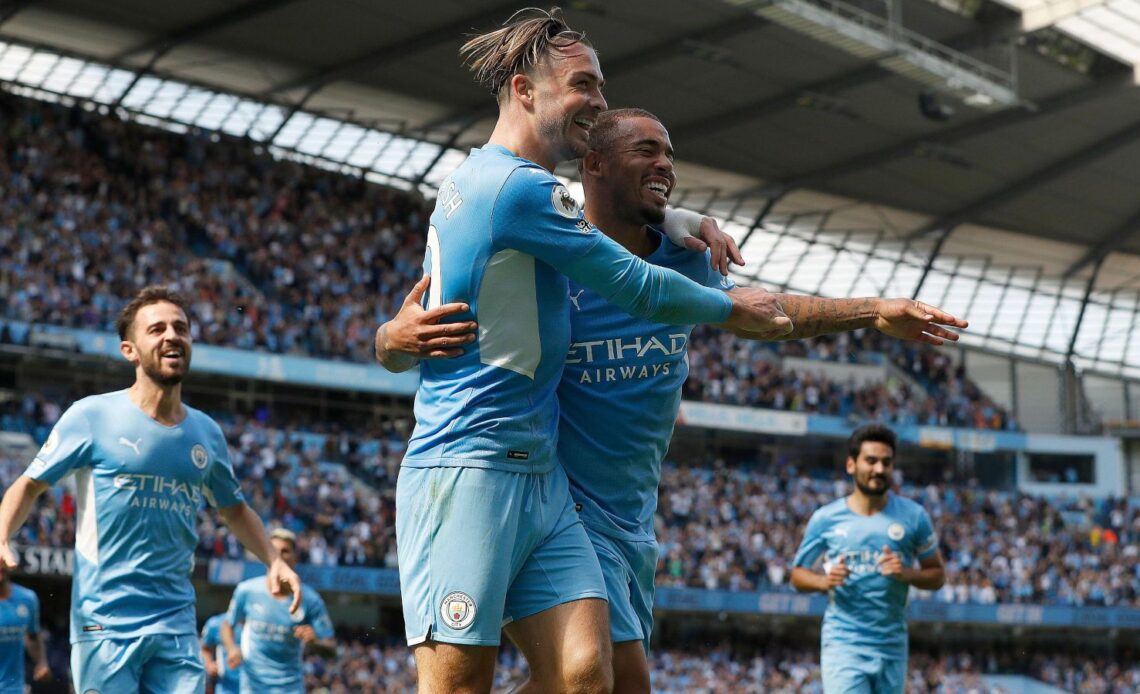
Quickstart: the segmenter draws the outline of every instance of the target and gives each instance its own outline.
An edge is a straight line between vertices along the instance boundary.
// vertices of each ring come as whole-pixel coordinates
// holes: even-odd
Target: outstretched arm
[[[814,337],[820,335],[866,328],[873,328],[891,337],[939,345],[959,339],[959,335],[948,328],[966,328],[968,323],[932,306],[915,300],[867,298],[840,299],[788,294],[774,294],[793,325],[792,332],[774,339],[793,340]],[[742,337],[751,338],[747,333],[736,333]]]

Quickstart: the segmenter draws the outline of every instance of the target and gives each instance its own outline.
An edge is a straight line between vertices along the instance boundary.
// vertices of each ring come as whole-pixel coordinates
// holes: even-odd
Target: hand
[[[905,571],[900,558],[897,554],[893,553],[889,546],[884,545],[882,553],[878,560],[879,571],[882,575],[891,577],[900,581],[906,582]]]
[[[828,591],[843,585],[850,572],[845,563],[845,558],[842,554],[837,561],[832,566],[826,575]]]
[[[302,593],[300,578],[296,573],[285,561],[278,557],[273,560],[269,567],[266,578],[271,596],[280,597],[292,591],[293,598],[289,609],[289,613],[295,613],[300,605]]]
[[[7,541],[2,541],[0,544],[0,568],[10,571],[14,569],[18,566],[18,559]]]
[[[747,288],[737,287],[727,293],[734,303],[729,318],[722,326],[740,336],[755,340],[774,339],[789,334],[793,329],[792,321],[785,313],[776,296],[761,288]]]
[[[33,679],[37,682],[45,682],[49,681],[53,678],[52,673],[47,663],[39,663],[35,665],[33,673]]]
[[[207,676],[212,678],[219,676],[219,671],[217,663],[215,660],[211,659],[204,663]]]
[[[307,645],[317,640],[317,637],[315,631],[311,625],[297,625],[293,631],[293,635],[297,638],[302,641],[303,644]]]
[[[227,649],[226,656],[226,665],[228,670],[234,670],[241,666],[243,658],[240,648],[235,648],[231,650]]]
[[[379,360],[384,353],[396,353],[419,359],[453,357],[463,354],[461,346],[476,340],[477,323],[471,321],[443,323],[442,319],[469,311],[467,303],[450,303],[428,310],[422,308],[421,301],[430,284],[430,276],[426,275],[419,280],[406,297],[397,315],[378,329],[375,338],[376,355]]]
[[[745,263],[734,239],[729,235],[721,230],[715,218],[704,216],[701,221],[699,229],[695,236],[690,236],[684,239],[684,244],[689,250],[702,253],[707,249],[711,249],[711,267],[726,277],[729,273],[729,262],[742,267]]]
[[[937,308],[915,300],[902,299],[881,300],[875,316],[874,327],[884,334],[901,339],[918,341],[933,345],[942,345],[947,340],[956,341],[960,338],[958,334],[941,326],[949,326],[962,329],[968,327],[968,322],[957,318]]]

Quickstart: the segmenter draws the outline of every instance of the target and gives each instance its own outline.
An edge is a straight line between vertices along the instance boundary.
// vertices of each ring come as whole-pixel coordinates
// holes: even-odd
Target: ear
[[[582,159],[580,165],[580,169],[581,173],[599,177],[603,172],[604,168],[604,157],[598,152],[594,150],[588,150]]]
[[[518,101],[528,108],[532,108],[534,100],[533,89],[533,84],[529,78],[523,73],[517,73],[509,79],[507,86],[510,98]]]
[[[856,460],[849,456],[846,459],[846,472],[849,474],[854,474]]]
[[[120,351],[124,358],[132,364],[138,367],[139,361],[134,344],[128,341],[124,340],[120,342]]]

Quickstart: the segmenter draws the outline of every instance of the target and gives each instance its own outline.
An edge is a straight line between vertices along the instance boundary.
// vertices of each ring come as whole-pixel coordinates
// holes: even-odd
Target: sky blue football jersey
[[[558,405],[555,394],[570,341],[568,278],[593,289],[626,311],[663,322],[683,324],[724,322],[731,311],[731,301],[721,292],[705,288],[675,273],[644,263],[585,221],[580,207],[551,173],[495,144],[477,150],[441,185],[429,229],[424,267],[432,276],[427,306],[466,301],[472,310],[454,319],[478,321],[478,338],[457,358],[422,361],[420,367],[421,380],[415,403],[416,424],[403,464],[414,467],[461,466],[520,472],[547,472],[554,464],[557,439]]]
[[[243,501],[231,466],[223,434],[217,424],[202,412],[186,406],[186,417],[178,426],[165,427],[139,409],[124,390],[85,398],[73,404],[61,417],[26,472],[30,478],[53,484],[74,473],[77,490],[76,544],[71,613],[71,642],[109,638],[124,639],[150,634],[196,634],[195,593],[190,580],[194,562],[197,514],[204,500],[223,508]]]
[[[235,694],[239,691],[240,683],[240,665],[236,668],[228,668],[226,661],[226,655],[221,636],[221,625],[225,620],[226,614],[222,613],[210,617],[203,626],[201,634],[202,643],[207,648],[213,650],[218,669],[218,677],[215,694]],[[242,624],[234,625],[235,641],[240,644],[242,631]]]
[[[914,501],[890,493],[886,507],[872,516],[862,516],[851,511],[844,497],[819,508],[811,517],[794,561],[795,566],[810,568],[822,555],[825,572],[842,555],[850,573],[844,584],[831,591],[823,623],[822,642],[824,646],[875,648],[885,652],[905,651],[907,642],[906,607],[909,589],[907,584],[881,574],[877,563],[885,545],[900,557],[904,566],[912,566],[915,559],[922,560],[936,554],[938,543],[930,518],[924,509]]]
[[[23,692],[25,683],[25,638],[38,632],[40,620],[38,598],[33,591],[13,583],[11,587],[11,593],[8,599],[0,601],[0,692]]]
[[[294,635],[295,626],[312,625],[318,639],[333,638],[334,631],[324,603],[318,593],[307,585],[303,585],[301,605],[296,613],[289,614],[290,596],[276,598],[270,594],[264,575],[245,580],[236,587],[226,616],[230,624],[243,624],[240,644],[243,657],[241,680],[250,686],[242,688],[257,691],[259,687],[294,687],[303,682],[302,661],[303,642]]]
[[[623,539],[646,541],[654,539],[653,517],[656,509],[661,462],[667,450],[681,400],[681,388],[688,375],[687,346],[693,325],[669,325],[633,317],[584,286],[569,282],[571,343],[557,393],[561,409],[558,456],[570,479],[572,496],[579,505],[583,522],[601,532]],[[735,284],[711,267],[709,253],[695,253],[676,246],[654,229],[661,243],[646,261],[678,272],[702,285],[726,291]]]

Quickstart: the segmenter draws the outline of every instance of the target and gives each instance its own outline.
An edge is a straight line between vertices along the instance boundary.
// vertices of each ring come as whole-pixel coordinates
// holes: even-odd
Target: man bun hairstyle
[[[580,43],[590,46],[583,33],[572,30],[567,24],[559,7],[553,7],[550,11],[534,8],[525,8],[516,12],[498,29],[471,38],[459,50],[464,63],[474,72],[476,81],[499,99],[503,99],[503,88],[515,74],[531,74],[551,53]]]
[[[188,303],[182,295],[162,285],[151,285],[142,289],[120,312],[116,321],[116,327],[120,340],[126,341],[133,330],[133,325],[138,312],[141,308],[155,303],[166,302],[173,304],[179,307],[187,317],[188,324],[190,320]]]
[[[881,423],[871,423],[857,429],[852,433],[848,440],[848,454],[850,458],[857,459],[861,450],[862,444],[869,441],[888,445],[891,449],[893,454],[897,449],[897,435],[893,430]]]

